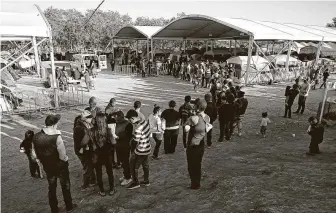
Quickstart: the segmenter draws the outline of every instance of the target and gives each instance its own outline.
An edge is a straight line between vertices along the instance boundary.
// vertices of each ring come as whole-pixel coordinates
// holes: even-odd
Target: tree
[[[336,17],[333,18],[331,23],[327,23],[327,27],[329,27],[336,28]]]

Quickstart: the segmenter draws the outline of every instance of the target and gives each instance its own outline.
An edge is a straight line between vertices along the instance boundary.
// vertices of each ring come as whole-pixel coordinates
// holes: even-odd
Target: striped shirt
[[[140,155],[149,155],[151,151],[150,136],[150,126],[148,121],[144,120],[145,121],[140,121],[140,122],[137,127],[135,127],[133,134],[133,141],[137,142],[136,143],[135,154]]]

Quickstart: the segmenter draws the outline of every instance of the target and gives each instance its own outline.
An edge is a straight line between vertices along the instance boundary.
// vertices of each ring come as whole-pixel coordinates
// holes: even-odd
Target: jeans
[[[298,106],[297,113],[299,112],[302,114],[303,114],[305,107],[306,98],[308,97],[305,96],[299,96],[298,102]],[[301,109],[301,112],[300,111]]]
[[[149,166],[148,155],[138,155],[134,153],[132,153],[131,160],[131,170],[133,181],[135,184],[139,185],[138,174],[138,170],[142,164],[142,166],[144,174],[144,180],[145,182],[149,181]]]
[[[210,78],[205,78],[205,86],[207,89],[209,85],[210,87]]]
[[[225,135],[225,139],[228,140],[230,139],[233,132],[233,127],[234,121],[219,121],[220,125],[220,135],[219,140],[221,143],[224,139],[224,135]]]
[[[163,138],[162,133],[153,133],[153,139],[154,139],[156,144],[153,152],[153,157],[157,158],[159,153],[160,148],[162,141]]]
[[[241,134],[242,132],[242,122],[244,115],[240,115],[237,117],[236,124],[238,130],[238,134]]]
[[[31,176],[34,177],[37,175],[40,177],[40,170],[38,165],[37,162],[32,159],[30,155],[27,154],[27,156],[29,163],[29,167]]]
[[[284,117],[287,117],[287,113],[289,118],[291,118],[291,109],[292,105],[285,105],[285,113]]]
[[[125,146],[121,146],[117,148],[119,150],[121,165],[122,163],[123,172],[123,176],[124,174],[125,179],[128,179],[127,180],[131,178],[130,161],[130,147]]]
[[[178,137],[179,129],[175,129],[177,130],[165,130],[164,135],[164,149],[166,154],[170,153],[174,153],[176,148],[177,142]]]
[[[48,195],[49,199],[49,203],[51,210],[52,213],[58,213],[58,209],[57,190],[57,180],[59,177],[64,201],[65,203],[67,211],[68,210],[72,209],[73,205],[72,200],[70,189],[70,182],[69,175],[68,162],[64,162],[59,171],[45,170],[49,186],[49,190]]]
[[[204,141],[201,141],[201,144],[197,146],[193,146],[187,147],[186,151],[188,167],[188,170],[191,181],[191,185],[194,186],[200,186],[202,160],[204,152]]]
[[[83,167],[84,174],[83,175],[83,188],[88,187],[89,184],[95,184],[96,180],[94,169],[93,161],[92,157],[93,157],[92,153],[87,152],[80,156],[79,157],[79,158]]]
[[[314,141],[311,141],[309,148],[309,151],[310,153],[314,153],[315,154],[320,152],[319,148],[319,144]]]
[[[114,178],[112,166],[111,157],[111,152],[108,150],[97,150],[96,152],[97,160],[94,165],[96,173],[98,186],[101,192],[104,192],[104,190],[102,178],[102,167],[105,166],[106,172],[108,176],[109,186],[110,186],[110,190],[111,192],[114,188]]]

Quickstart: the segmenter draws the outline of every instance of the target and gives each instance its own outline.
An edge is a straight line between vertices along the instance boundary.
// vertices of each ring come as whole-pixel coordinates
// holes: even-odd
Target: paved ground
[[[194,213],[199,212],[219,213],[224,212],[259,213],[284,212],[299,213],[336,212],[336,148],[335,144],[336,140],[335,127],[326,129],[324,142],[321,146],[322,154],[314,157],[305,156],[309,143],[309,137],[306,133],[308,117],[316,114],[318,104],[322,99],[323,90],[312,91],[307,101],[307,110],[303,116],[294,115],[292,119],[282,119],[284,108],[284,85],[279,86],[257,86],[244,89],[249,100],[249,105],[244,122],[244,135],[240,138],[234,137],[232,141],[219,144],[215,141],[218,139],[218,122],[214,126],[214,146],[206,150],[203,162],[203,172],[202,187],[198,192],[185,189],[189,182],[185,155],[180,136],[176,154],[172,155],[164,155],[161,147],[162,160],[150,162],[150,187],[131,191],[122,188],[116,180],[117,195],[101,198],[97,193],[97,187],[88,192],[80,192],[82,173],[80,163],[73,151],[72,129],[74,117],[80,113],[77,109],[61,111],[62,119],[59,126],[62,131],[69,157],[73,199],[80,206],[76,212],[92,213],[115,212],[125,213],[132,212],[168,212]],[[27,159],[19,150],[19,143],[27,129],[37,130],[43,126],[44,119],[39,116],[34,116],[28,120],[17,117],[10,122],[2,123],[1,144],[2,212],[48,212],[47,187],[47,179],[39,180],[30,178]],[[96,80],[96,89],[86,96],[98,96],[100,106],[105,106],[111,97],[117,97],[119,107],[128,110],[136,99],[144,103],[143,111],[145,115],[149,115],[155,103],[166,108],[170,99],[175,99],[181,106],[185,95],[190,94],[193,98],[202,97],[205,91],[195,94],[188,83],[182,82],[170,77],[142,78],[125,78],[102,73]],[[267,139],[261,138],[258,134],[261,114],[266,110],[273,123],[269,126]],[[114,170],[116,179],[122,175],[121,170]],[[60,207],[64,209],[64,202],[60,199]]]

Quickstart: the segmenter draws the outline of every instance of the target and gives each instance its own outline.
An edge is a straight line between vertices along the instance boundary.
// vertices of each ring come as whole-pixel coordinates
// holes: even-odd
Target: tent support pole
[[[257,44],[255,41],[254,43],[257,49],[259,49],[259,50],[265,58],[269,63],[269,65],[271,65],[274,69],[275,67],[273,65],[268,59],[261,49]],[[265,67],[261,70],[259,71],[263,71],[266,67]]]
[[[314,66],[317,66],[318,64],[319,59],[322,45],[323,41],[323,38],[322,41],[319,42],[317,50],[316,55]]]
[[[269,41],[267,41],[266,48],[266,56],[268,52],[269,42]]]
[[[52,39],[51,35],[49,38],[50,48],[49,46],[50,50],[50,56],[51,64],[53,84],[54,94],[55,107],[58,108],[59,106],[59,98],[57,84],[55,68],[54,55],[52,40]]]
[[[149,39],[147,39],[147,60],[149,60]]]
[[[138,40],[136,40],[136,55],[138,55]]]
[[[153,39],[151,39],[151,59],[154,64],[154,52]]]
[[[327,96],[328,90],[328,88],[325,88],[324,96],[323,100],[320,114],[319,118],[319,122],[321,122],[322,121],[324,109]],[[327,81],[326,84],[328,83]]]
[[[247,65],[245,75],[245,85],[248,85],[249,70],[250,68],[252,53],[253,45],[254,38],[253,35],[250,35],[248,46],[248,54]]]
[[[272,51],[271,55],[273,55],[274,51],[275,40],[274,42],[273,40],[272,45]]]
[[[229,40],[229,50],[231,53],[231,44],[232,46],[231,40]]]
[[[36,69],[39,79],[41,75],[40,68],[40,58],[39,56],[37,47],[36,42],[36,38],[34,35],[32,40],[34,48],[35,61]]]
[[[291,52],[293,41],[290,41],[288,45],[287,51],[288,49],[287,54],[285,67],[285,69],[288,73],[289,69],[289,60]]]
[[[214,40],[211,40],[211,51],[213,51],[214,45]]]
[[[237,51],[237,42],[238,41],[234,40],[234,55],[235,57],[237,53],[236,49]]]

